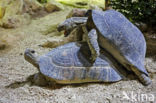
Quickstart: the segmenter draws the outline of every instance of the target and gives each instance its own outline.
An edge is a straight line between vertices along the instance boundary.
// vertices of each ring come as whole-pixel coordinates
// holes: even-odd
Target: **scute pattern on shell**
[[[78,44],[73,42],[58,47],[54,49],[47,54],[44,55],[40,57],[39,64],[41,73],[47,76],[56,80],[67,80],[74,81],[79,80],[79,81],[83,80],[87,80],[85,82],[99,81],[104,82],[113,82],[118,81],[122,79],[122,77],[116,70],[116,69],[111,63],[103,54],[99,56],[93,65],[93,67],[81,53],[80,50],[80,46],[76,45]]]
[[[110,46],[112,46],[117,52],[118,50],[124,59],[125,57],[125,62],[135,67],[140,71],[148,75],[148,74],[145,68],[144,67],[144,63],[146,51],[146,43],[143,35],[139,29],[134,25],[122,14],[121,13],[114,10],[108,10],[104,12],[102,11],[92,10],[92,14],[91,14],[93,22],[96,27],[98,31],[102,36],[104,38],[109,41]],[[103,42],[101,43],[99,43],[99,45],[103,43],[105,43]],[[110,52],[109,50],[108,48],[108,52]]]

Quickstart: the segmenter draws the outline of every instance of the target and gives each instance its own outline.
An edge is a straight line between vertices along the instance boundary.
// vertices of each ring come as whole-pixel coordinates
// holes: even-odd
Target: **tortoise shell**
[[[129,70],[130,70],[130,66],[131,66],[145,74],[148,75],[148,74],[145,68],[144,67],[144,62],[146,51],[146,43],[143,35],[139,29],[134,25],[122,14],[121,13],[114,10],[109,10],[102,12],[104,11],[91,10],[89,14],[89,17],[87,22],[87,26],[88,30],[90,30],[95,27],[98,33],[98,39],[99,45],[105,49],[120,62],[123,66]]]
[[[73,42],[58,47],[52,50],[48,53],[40,57],[39,62],[39,68],[41,73],[47,77],[54,80],[58,83],[63,83],[61,84],[69,83],[73,83],[92,82],[115,82],[120,80],[123,78],[122,76],[117,70],[111,61],[103,54],[100,55],[93,64],[88,61],[88,60],[81,51],[81,45],[77,43]],[[88,48],[85,52],[89,54],[89,49]]]

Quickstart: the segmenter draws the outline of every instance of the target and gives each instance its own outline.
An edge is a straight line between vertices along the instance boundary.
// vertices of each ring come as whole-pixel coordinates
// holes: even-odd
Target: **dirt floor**
[[[38,46],[49,40],[49,37],[51,40],[58,41],[64,37],[60,36],[54,36],[56,31],[49,31],[50,27],[54,27],[59,23],[64,20],[69,11],[70,10],[65,10],[67,11],[62,11],[53,13],[41,18],[37,18],[31,21],[30,25],[25,25],[15,29],[6,29],[0,28],[0,36],[7,38],[8,42],[8,47],[4,50],[0,50],[0,103],[156,103],[156,59],[154,59],[155,54],[151,57],[147,57],[145,62],[145,66],[148,70],[153,81],[152,85],[145,87],[138,81],[136,79],[132,80],[126,80],[115,83],[107,84],[109,83],[94,83],[74,85],[56,85],[46,86],[42,87],[37,85],[32,85],[31,81],[34,74],[38,72],[36,68],[24,60],[23,54],[26,48],[32,48],[37,51],[40,55],[46,53],[52,49],[40,47]],[[41,35],[43,34],[49,34],[47,35]]]

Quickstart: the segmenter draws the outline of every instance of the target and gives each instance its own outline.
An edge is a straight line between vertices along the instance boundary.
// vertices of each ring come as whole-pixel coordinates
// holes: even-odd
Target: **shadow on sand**
[[[14,89],[22,87],[26,85],[29,85],[30,87],[33,86],[37,86],[43,88],[52,90],[59,89],[60,89],[66,86],[71,86],[72,88],[76,88],[81,86],[82,87],[87,87],[89,85],[96,84],[103,85],[107,86],[112,84],[114,83],[110,83],[98,82],[85,83],[71,84],[58,84],[54,82],[55,83],[50,83],[46,82],[48,83],[43,85],[35,84],[33,80],[33,79],[35,75],[36,74],[32,75],[31,75],[28,77],[27,78],[25,81],[15,81],[15,82],[10,84],[6,86],[5,87],[5,88],[9,88]]]
[[[69,84],[58,84],[54,82],[52,83],[53,82],[48,83],[47,81],[47,83],[42,85],[43,84],[39,84],[41,85],[34,83],[34,76],[37,74],[32,74],[34,75],[31,75],[28,77],[27,78],[25,81],[15,81],[15,82],[10,84],[6,86],[5,87],[5,88],[9,88],[14,89],[22,87],[26,85],[29,85],[30,87],[32,86],[36,86],[47,89],[51,90],[60,89],[67,86],[71,86],[72,88],[83,87],[87,87],[89,85],[96,84],[108,86],[113,84],[117,82],[112,83],[102,82],[97,82],[83,83]],[[124,79],[124,81],[129,80],[133,80],[137,78],[133,76],[135,75],[130,74],[132,75],[129,75],[128,79]]]

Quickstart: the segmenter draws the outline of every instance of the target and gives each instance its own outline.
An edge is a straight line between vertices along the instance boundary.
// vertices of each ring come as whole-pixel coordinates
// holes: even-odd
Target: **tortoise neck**
[[[26,49],[25,54],[24,52],[24,56],[25,60],[26,60],[33,65],[38,68],[39,68],[39,62],[38,64],[39,60],[38,62],[39,58],[35,53],[35,52],[29,49]]]
[[[31,62],[31,64],[38,68],[39,68],[38,57],[34,57],[36,58],[32,60],[34,62]]]

